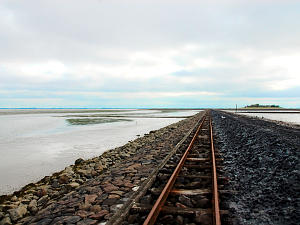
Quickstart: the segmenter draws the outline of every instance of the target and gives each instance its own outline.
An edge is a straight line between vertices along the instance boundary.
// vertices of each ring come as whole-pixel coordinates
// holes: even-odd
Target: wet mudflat
[[[226,174],[229,178],[229,186],[237,192],[229,200],[229,206],[236,220],[236,224],[271,224],[275,225],[292,224],[299,224],[300,218],[300,201],[299,197],[300,187],[300,129],[283,126],[270,122],[242,116],[221,112],[214,111],[213,114],[214,127],[220,151],[223,155]]]
[[[142,136],[149,131],[158,129],[183,119],[183,117],[193,115],[198,111],[177,110],[173,111],[167,110],[162,111],[158,110],[94,110],[48,109],[8,110],[0,109],[0,121],[1,125],[0,132],[0,195],[11,193],[30,182],[35,182],[45,176],[61,170],[72,163],[78,158],[82,158],[86,159],[101,155],[105,151],[126,144],[128,141],[136,139],[138,135]]]

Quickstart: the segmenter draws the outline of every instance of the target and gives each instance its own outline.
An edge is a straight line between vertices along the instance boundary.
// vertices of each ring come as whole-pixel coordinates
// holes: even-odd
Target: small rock
[[[12,225],[11,220],[9,217],[6,217],[0,221],[0,225]]]
[[[166,223],[170,224],[170,223],[173,219],[173,215],[167,215],[163,216],[161,219],[160,217],[160,222],[164,223],[162,224]]]
[[[229,204],[229,208],[233,211],[237,211],[238,209],[239,208],[237,203],[235,202],[230,202]],[[258,210],[257,208],[256,210]]]
[[[31,199],[32,198],[29,199],[25,197],[27,196],[23,196],[23,200],[22,198],[21,203],[26,204],[24,205],[28,205],[30,203]]]
[[[137,191],[139,188],[140,187],[136,186],[132,188],[133,191]]]
[[[77,158],[79,159],[75,160],[75,165],[79,165],[83,163],[85,161],[81,158]]]
[[[125,181],[123,184],[124,188],[125,187],[133,188],[134,187],[134,183],[133,185],[130,181]]]
[[[120,200],[116,199],[105,199],[102,204],[105,205],[112,206],[110,205],[118,204],[116,203]]]
[[[65,168],[64,173],[71,175],[75,174],[74,173],[74,172],[71,166],[69,166]]]
[[[101,211],[103,209],[98,205],[94,205],[90,207],[90,211],[97,213]]]
[[[58,181],[60,184],[64,184],[68,183],[70,179],[66,174],[62,174],[58,179]]]
[[[176,224],[179,225],[183,225],[184,223],[184,218],[182,216],[178,215],[175,220]]]
[[[108,214],[104,216],[104,220],[109,220],[112,215],[111,213],[109,214]]]
[[[0,219],[4,218],[5,214],[2,212],[0,212]]]
[[[136,220],[138,216],[138,214],[132,214],[128,216],[128,220],[127,220],[129,224],[133,224]]]
[[[118,190],[118,187],[117,187],[112,184],[109,183],[101,186],[105,192],[109,193],[109,192]]]
[[[37,205],[37,201],[35,199],[33,200],[29,203],[28,208],[30,212],[35,213],[38,211]]]
[[[182,204],[183,203],[176,202],[175,205],[177,207],[182,208],[186,208],[188,207]]]
[[[51,186],[54,188],[58,188],[60,185],[56,179],[52,182]]]
[[[91,206],[91,204],[89,203],[84,203],[80,205],[79,208],[80,209],[85,210],[89,210]]]
[[[140,201],[142,204],[151,204],[152,200],[153,200],[151,195],[147,195],[143,197],[142,197]]]
[[[91,195],[85,195],[85,204],[93,203],[96,199],[98,196],[99,195],[93,194]]]
[[[66,186],[72,189],[76,188],[80,186],[81,185],[75,182],[72,182],[70,183]]]
[[[80,184],[83,184],[85,182],[81,179],[77,179],[74,181]]]
[[[37,205],[40,206],[44,205],[48,200],[48,198],[49,200],[48,195],[46,195],[42,197],[37,201]]]
[[[107,197],[110,199],[120,199],[121,197],[119,195],[113,194],[111,194]]]
[[[202,198],[202,199],[197,200],[195,205],[197,206],[195,207],[202,208],[207,208],[209,206],[210,200],[206,198]]]
[[[123,178],[116,178],[112,183],[117,186],[122,186],[123,184]]]
[[[202,214],[198,215],[196,213],[195,220],[196,222],[201,224],[202,225],[212,225],[212,220],[211,216],[210,216],[206,214]]]
[[[102,210],[96,214],[90,216],[89,218],[98,220],[102,219],[105,215],[109,214],[109,211],[105,210]]]
[[[17,208],[17,205],[10,203],[12,204],[8,203],[6,204],[0,205],[0,210],[3,211],[4,207],[7,211],[9,209],[13,209]]]
[[[102,171],[104,168],[101,162],[99,163],[98,163],[94,166],[95,170],[97,170]]]
[[[38,225],[47,225],[51,224],[51,223],[53,219],[47,218],[45,218],[40,220],[36,223],[34,224]]]
[[[116,194],[120,196],[121,196],[125,193],[122,191],[112,191],[109,193],[114,194]]]
[[[23,217],[27,212],[27,206],[22,204],[20,204],[17,208],[8,210],[8,211],[10,215],[11,220],[15,222],[16,221],[19,219],[23,218]]]
[[[18,200],[19,199],[15,196],[14,195],[11,199],[11,201],[15,201],[14,202]]]
[[[81,217],[77,216],[68,216],[64,218],[64,222],[68,224],[74,224],[81,220]]]
[[[81,175],[82,176],[89,176],[87,175],[91,174],[91,170],[88,170],[81,169],[77,170],[77,173]]]
[[[92,176],[94,177],[98,175],[98,172],[96,170],[92,170],[91,173]]]
[[[47,195],[48,190],[46,189],[48,188],[43,187],[39,189],[36,194],[39,198],[40,197]]]
[[[189,207],[193,207],[193,205],[190,198],[189,198],[184,195],[180,195],[178,199],[179,201],[180,202],[185,205]]]
[[[88,212],[83,210],[78,210],[76,213],[76,215],[80,216],[82,218],[86,218],[88,216]]]
[[[97,220],[87,219],[83,219],[85,220],[82,220],[76,223],[78,224],[75,225],[92,225],[97,223]]]
[[[117,205],[112,205],[110,208],[110,212],[115,212],[119,209],[122,208],[123,204],[115,204]]]
[[[101,222],[99,223],[97,224],[99,225],[106,225],[107,222]]]

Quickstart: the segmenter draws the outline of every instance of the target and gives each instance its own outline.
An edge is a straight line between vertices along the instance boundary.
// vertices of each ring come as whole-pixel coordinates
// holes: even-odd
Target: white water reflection
[[[166,126],[170,124],[182,120],[179,118],[128,118],[133,121],[125,121],[112,123],[74,126],[70,125],[66,122],[67,117],[58,117],[71,114],[69,113],[45,113],[33,114],[29,113],[25,114],[0,115],[0,185],[0,195],[16,190],[30,182],[34,182],[51,173],[56,172],[73,163],[79,157],[87,159],[101,154],[106,150],[123,145],[129,141],[137,138],[137,135],[142,135],[149,132]],[[199,111],[184,111],[165,113],[159,111],[147,110],[130,110],[125,113],[141,115],[166,116],[184,116],[193,115]],[[113,112],[104,112],[108,114]],[[123,112],[115,112],[121,114]]]
[[[273,110],[270,112],[266,111],[262,113],[259,113],[262,111],[260,110],[256,112],[254,110],[250,113],[244,112],[237,112],[239,114],[244,115],[261,118],[265,118],[267,119],[281,121],[289,123],[299,124],[300,126],[300,111],[294,111],[296,110],[290,111],[292,110],[279,111]],[[227,110],[225,111],[231,112],[235,112],[234,110]]]

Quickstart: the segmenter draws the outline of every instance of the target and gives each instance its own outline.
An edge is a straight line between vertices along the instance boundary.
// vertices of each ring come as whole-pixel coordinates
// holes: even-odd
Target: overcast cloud
[[[259,0],[239,1],[143,0],[42,0],[1,0],[0,5],[0,107],[234,107],[236,103],[242,106],[255,103],[276,104],[287,107],[300,107],[300,1],[283,1]]]

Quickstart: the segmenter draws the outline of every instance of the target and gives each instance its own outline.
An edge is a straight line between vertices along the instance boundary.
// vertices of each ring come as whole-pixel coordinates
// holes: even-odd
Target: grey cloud
[[[1,30],[6,30],[0,47],[13,52],[16,58],[20,55],[31,57],[56,57],[67,60],[86,57],[90,58],[97,57],[97,50],[104,51],[114,48],[123,48],[133,50],[139,50],[163,47],[177,47],[184,43],[200,43],[206,45],[218,45],[234,47],[247,46],[254,48],[261,46],[272,48],[274,44],[279,43],[289,46],[299,44],[299,29],[295,28],[300,25],[297,14],[300,5],[293,3],[288,4],[278,3],[269,4],[263,3],[249,4],[206,4],[201,1],[194,1],[188,4],[177,1],[156,2],[146,1],[52,1],[37,1],[33,0],[23,1],[8,0],[1,6],[8,11],[13,18],[11,23],[15,24],[17,30],[9,29],[10,24],[2,25]],[[287,8],[288,13],[281,8]],[[2,52],[2,55],[10,52]]]
[[[273,55],[296,54],[300,49],[300,20],[299,15],[300,3],[293,1],[228,1],[220,3],[220,1],[137,1],[106,0],[100,1],[46,0],[42,1],[32,0],[21,1],[15,0],[3,0],[0,7],[0,88],[11,91],[11,96],[17,97],[13,94],[14,90],[25,90],[34,91],[45,90],[54,92],[63,90],[72,91],[133,92],[150,91],[154,92],[163,91],[201,91],[220,92],[229,97],[239,96],[248,97],[299,96],[296,90],[299,86],[280,92],[265,89],[265,83],[270,80],[279,81],[284,78],[286,71],[278,68],[265,70],[262,60]],[[139,74],[146,79],[130,79],[120,71],[119,78],[111,77],[111,73],[101,72],[93,74],[74,74],[67,72],[55,79],[45,81],[41,78],[29,78],[20,73],[2,70],[1,65],[11,61],[17,66],[23,63],[41,63],[53,60],[59,61],[71,68],[82,64],[103,65],[117,68],[126,65],[151,68],[162,57],[162,52],[170,52],[174,50],[180,54],[165,56],[181,68],[177,71],[149,78],[143,74]],[[194,58],[206,59],[225,64],[220,66],[188,68]],[[133,60],[129,57],[136,52],[147,53],[158,60],[154,62],[147,59]],[[241,54],[247,50],[252,51],[254,58],[247,61],[241,60]],[[196,98],[177,98],[177,102],[185,101],[187,105],[197,102]],[[166,98],[161,101],[176,105],[176,100]],[[195,45],[195,50],[184,51],[184,46]],[[193,82],[183,82],[179,78],[195,80]],[[157,70],[158,75],[162,72]],[[102,79],[97,80],[95,76]]]

